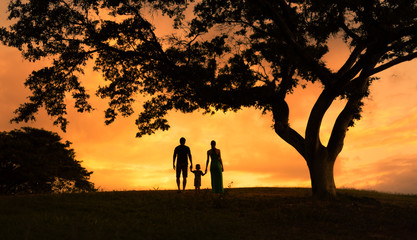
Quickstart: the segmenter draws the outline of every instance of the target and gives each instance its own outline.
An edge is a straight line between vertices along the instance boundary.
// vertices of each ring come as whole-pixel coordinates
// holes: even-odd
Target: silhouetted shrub
[[[74,150],[70,148],[71,143],[67,141],[64,144],[61,137],[56,133],[40,129],[26,127],[8,132],[0,132],[0,194],[32,193],[71,192],[95,191],[94,184],[89,181],[91,173],[81,166],[81,162],[76,160]]]

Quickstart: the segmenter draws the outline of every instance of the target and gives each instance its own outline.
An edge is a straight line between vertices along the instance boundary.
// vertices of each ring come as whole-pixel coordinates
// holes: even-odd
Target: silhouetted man
[[[180,140],[180,145],[175,148],[173,158],[173,169],[176,170],[176,180],[178,188],[178,192],[180,192],[180,176],[182,171],[183,179],[183,190],[185,190],[186,184],[186,180],[188,172],[188,158],[189,158],[191,166],[190,165],[190,170],[192,170],[192,158],[190,150],[191,149],[187,146],[185,144],[186,140],[183,136]],[[175,161],[177,158],[177,163],[175,166]]]

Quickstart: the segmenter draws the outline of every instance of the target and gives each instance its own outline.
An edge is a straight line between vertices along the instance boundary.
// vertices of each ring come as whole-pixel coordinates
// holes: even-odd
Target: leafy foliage
[[[40,107],[44,108],[64,130],[67,123],[65,98],[68,91],[76,101],[75,107],[81,112],[93,110],[88,101],[89,95],[81,84],[79,79],[87,62],[95,58],[95,69],[102,72],[109,84],[100,88],[97,93],[100,97],[109,99],[109,107],[105,113],[107,124],[113,122],[118,115],[128,116],[134,113],[132,105],[138,94],[149,95],[153,98],[144,103],[144,110],[136,121],[139,127],[138,136],[150,134],[159,129],[165,130],[170,127],[164,117],[169,110],[175,109],[186,112],[202,109],[209,113],[215,110],[237,110],[243,107],[254,106],[266,111],[274,109],[285,117],[276,102],[281,102],[299,83],[307,81],[320,81],[331,94],[331,99],[338,97],[357,100],[350,108],[349,127],[360,114],[360,100],[368,94],[368,84],[361,84],[375,73],[416,56],[416,4],[413,0],[390,1],[333,1],[325,0],[305,1],[205,0],[196,2],[183,0],[30,0],[26,1],[12,0],[9,5],[9,19],[14,21],[10,28],[1,27],[0,34],[3,43],[21,50],[24,58],[34,61],[44,58],[53,58],[52,66],[33,72],[26,82],[33,94],[16,112],[15,122],[32,120]],[[342,35],[353,52],[340,71],[332,72],[321,59],[328,50],[327,41],[334,34]],[[187,30],[174,33],[172,38],[156,37],[155,28],[146,18],[146,11],[150,8],[174,19],[174,28]],[[187,24],[185,16],[191,3],[194,8],[194,18]],[[274,117],[276,121],[281,117]]]
[[[0,133],[0,194],[29,193],[71,192],[75,192],[94,191],[94,184],[88,181],[91,173],[81,166],[81,162],[76,160],[74,150],[70,148],[70,142],[62,143],[58,134],[44,130],[25,127],[21,129]]]

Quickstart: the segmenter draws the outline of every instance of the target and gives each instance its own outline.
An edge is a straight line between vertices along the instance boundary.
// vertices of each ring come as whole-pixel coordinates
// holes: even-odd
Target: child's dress
[[[205,174],[200,170],[193,170],[195,171],[191,171],[195,174],[194,185],[196,187],[200,187],[201,185],[201,176]]]

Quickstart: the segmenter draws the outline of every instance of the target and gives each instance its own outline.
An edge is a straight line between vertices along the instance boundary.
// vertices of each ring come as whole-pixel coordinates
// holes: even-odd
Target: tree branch
[[[348,130],[349,125],[353,120],[353,111],[354,105],[357,104],[353,99],[349,99],[344,108],[341,112],[337,118],[332,130],[330,138],[327,146],[329,153],[332,157],[331,158],[335,157],[341,152],[346,134],[347,128]]]
[[[342,29],[347,35],[353,39],[353,40],[358,41],[360,40],[360,37],[351,30],[350,30],[346,24],[345,25],[344,19],[342,19],[340,25]]]
[[[371,71],[369,76],[371,76],[375,74],[383,71],[389,68],[404,62],[413,60],[413,59],[417,58],[417,52],[415,52],[405,56],[399,57],[387,63],[381,65],[375,68]]]
[[[344,74],[339,78],[341,79],[345,79],[345,81],[337,83],[337,87],[341,89],[348,85],[356,79],[358,79],[354,77],[357,76],[359,73],[362,74],[364,70],[364,69],[368,67],[370,62],[374,62],[375,58],[375,56],[377,56],[381,57],[383,55],[379,52],[382,52],[383,47],[378,47],[378,41],[373,41],[365,45],[361,51],[362,53],[366,48],[366,52],[364,54],[360,55],[358,60],[354,62],[354,64],[349,68],[351,69],[346,69]],[[369,75],[371,69],[367,69]],[[359,54],[361,53],[356,53]]]
[[[359,118],[361,110],[362,100],[365,97],[369,87],[369,79],[370,73],[377,63],[382,55],[381,53],[376,53],[367,57],[367,64],[364,65],[363,69],[358,77],[350,82],[348,83],[352,86],[349,87],[353,90],[346,105],[337,118],[332,131],[327,148],[330,156],[335,158],[341,151],[343,147],[344,141],[348,127],[352,125],[352,121]]]
[[[358,44],[352,52],[349,57],[344,64],[339,70],[337,73],[338,76],[340,76],[344,74],[349,70],[351,69],[351,68],[356,62],[360,55],[366,47],[365,44]]]
[[[319,137],[321,124],[323,119],[324,115],[334,100],[336,95],[336,93],[328,88],[325,88],[318,98],[311,111],[307,124],[305,136],[306,142],[306,147],[307,155],[313,154],[319,147],[323,147]],[[313,156],[307,156],[309,158]]]
[[[287,104],[284,99],[280,99],[273,103],[272,107],[273,117],[275,122],[274,127],[275,131],[282,139],[295,148],[304,159],[307,160],[306,156],[305,145],[305,139],[296,131],[290,127],[289,122],[289,109]]]
[[[292,32],[287,23],[287,22],[292,20],[290,19],[283,19],[285,18],[275,11],[274,12],[274,7],[268,1],[264,0],[259,0],[260,3],[264,5],[265,9],[267,9],[270,14],[273,21],[282,29],[281,33],[282,33],[286,42],[295,49],[295,54],[299,56],[301,60],[305,63],[305,66],[311,66],[310,69],[323,83],[325,85],[331,81],[333,75],[330,70],[321,64],[311,56],[305,51],[304,46],[302,46],[297,42],[295,34]],[[286,0],[279,0],[281,7],[285,10],[289,7],[285,1]]]

